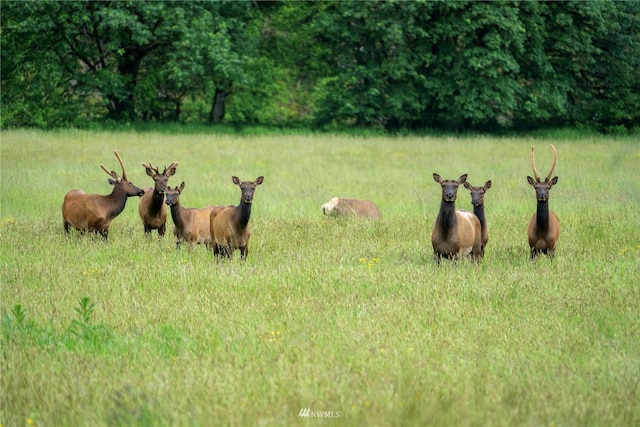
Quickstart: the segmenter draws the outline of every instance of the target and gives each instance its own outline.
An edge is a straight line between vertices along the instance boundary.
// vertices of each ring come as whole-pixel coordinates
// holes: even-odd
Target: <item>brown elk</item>
[[[484,195],[493,183],[489,180],[481,187],[473,187],[470,183],[465,181],[463,184],[466,189],[470,191],[471,195],[471,200],[473,207],[473,212],[480,222],[481,228],[481,246],[482,255],[484,255],[484,249],[489,239],[487,223],[484,208]]]
[[[461,209],[455,209],[455,201],[457,197],[458,186],[466,181],[467,174],[462,175],[458,180],[442,180],[439,174],[433,173],[434,180],[442,186],[442,199],[439,212],[432,233],[432,243],[435,259],[438,264],[442,258],[455,259],[470,255],[473,260],[477,260],[482,256],[481,235],[481,228],[479,219],[472,213]]]
[[[249,222],[253,198],[256,187],[263,183],[263,176],[258,177],[255,181],[247,181],[241,182],[238,177],[233,176],[232,180],[234,184],[239,186],[241,190],[241,199],[238,206],[229,205],[219,210],[215,210],[211,213],[210,232],[212,237],[214,254],[218,260],[227,257],[231,259],[235,250],[239,248],[241,255],[241,259],[246,260],[248,253],[248,244],[250,236],[250,231]]]
[[[209,226],[211,212],[215,209],[222,209],[222,206],[211,206],[203,208],[185,208],[181,206],[180,200],[180,196],[185,186],[183,181],[180,186],[175,188],[167,187],[165,194],[165,202],[170,208],[172,219],[174,223],[174,228],[173,233],[177,239],[175,248],[179,248],[181,243],[184,241],[191,243],[210,245],[211,243],[210,224]]]
[[[560,235],[560,225],[557,217],[554,212],[549,210],[549,206],[548,202],[550,189],[558,183],[558,177],[551,178],[553,172],[555,168],[557,159],[557,150],[552,144],[551,147],[553,154],[553,162],[550,170],[544,181],[541,181],[535,165],[534,154],[534,146],[531,147],[531,162],[535,179],[527,175],[527,181],[535,189],[537,201],[537,210],[533,215],[528,226],[528,239],[531,250],[531,258],[535,258],[541,254],[546,254],[552,257],[555,255],[555,247]]]
[[[175,174],[179,162],[173,162],[170,166],[165,166],[164,171],[160,174],[157,167],[153,167],[151,163],[141,163],[145,169],[147,174],[154,180],[154,187],[149,187],[145,189],[145,193],[140,199],[138,209],[144,228],[145,234],[150,235],[153,229],[157,230],[159,236],[164,236],[166,227],[167,211],[167,207],[164,201],[164,195],[167,187],[168,179]]]
[[[328,216],[352,216],[370,219],[377,219],[381,218],[381,213],[375,204],[368,200],[362,200],[339,197],[334,197],[324,204],[321,207],[324,214]]]
[[[103,164],[99,165],[111,178],[107,181],[114,187],[110,195],[87,194],[78,189],[71,190],[65,195],[62,207],[63,224],[65,232],[69,233],[69,228],[72,227],[83,232],[91,232],[102,235],[106,240],[111,221],[123,211],[128,197],[144,195],[144,190],[136,186],[127,179],[124,164],[118,152],[113,151],[122,168],[122,177],[114,171],[109,171]]]

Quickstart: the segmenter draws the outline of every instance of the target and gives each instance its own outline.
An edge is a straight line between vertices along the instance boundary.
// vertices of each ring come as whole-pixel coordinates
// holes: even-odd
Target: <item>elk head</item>
[[[471,195],[471,201],[473,206],[476,207],[482,206],[484,203],[484,194],[491,187],[492,183],[490,180],[485,183],[485,185],[481,187],[476,187],[472,186],[469,182],[464,182],[463,184],[466,189],[470,191]]]
[[[114,150],[114,153],[120,164],[122,169],[122,176],[120,176],[114,171],[110,171],[102,164],[99,166],[112,178],[108,180],[110,184],[122,189],[127,196],[140,196],[144,195],[144,190],[136,186],[131,182],[127,179],[125,167],[121,158],[117,150]]]
[[[460,176],[458,180],[442,180],[439,174],[435,173],[433,175],[434,180],[441,185],[442,189],[442,201],[449,202],[455,202],[457,195],[458,186],[466,182],[467,174]]]
[[[528,183],[533,186],[536,192],[536,197],[539,202],[546,202],[548,199],[550,189],[559,181],[557,176],[551,179],[552,174],[555,168],[557,159],[557,151],[554,145],[550,145],[553,152],[553,162],[550,170],[544,181],[541,181],[535,165],[534,154],[534,146],[531,147],[531,161],[535,179],[529,176],[527,176]]]
[[[169,166],[165,166],[163,173],[159,173],[158,167],[153,167],[151,163],[142,163],[142,166],[145,167],[147,175],[151,177],[154,181],[155,185],[155,190],[160,194],[164,194],[167,187],[168,179],[175,174],[179,162],[172,162]]]
[[[241,182],[239,178],[233,175],[232,179],[233,183],[239,186],[242,192],[241,201],[248,204],[252,203],[254,193],[257,186],[263,182],[263,177],[261,176],[256,179],[257,180],[252,182],[248,181]]]
[[[165,194],[165,203],[169,206],[173,206],[177,204],[179,200],[179,197],[185,186],[185,182],[182,182],[180,186],[173,189],[171,187],[167,187]]]

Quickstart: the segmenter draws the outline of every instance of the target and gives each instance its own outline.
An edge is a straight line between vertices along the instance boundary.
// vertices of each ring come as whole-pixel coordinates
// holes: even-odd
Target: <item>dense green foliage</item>
[[[321,135],[242,135],[206,132],[54,130],[19,130],[3,131],[0,201],[0,425],[5,426],[500,426],[636,426],[640,424],[640,314],[640,181],[636,179],[640,147],[632,138],[569,133],[532,137],[412,137]],[[64,235],[60,208],[65,193],[73,187],[104,195],[111,189],[99,164],[118,169],[113,148],[121,152],[130,180],[143,187],[152,183],[141,164],[181,162],[170,185],[186,184],[181,203],[190,207],[239,202],[240,192],[230,176],[251,179],[266,176],[253,201],[249,257],[217,265],[210,250],[200,247],[176,249],[172,235],[145,237],[134,197],[111,225],[108,243],[89,235]],[[441,189],[431,176],[434,171],[453,179],[466,172],[474,186],[493,180],[485,201],[490,237],[483,263],[434,263],[430,237],[441,199]],[[551,192],[550,206],[559,216],[562,229],[555,260],[530,261],[525,227],[536,206],[535,194],[525,177],[531,174],[530,145],[535,145],[538,171],[546,175],[552,159],[549,143],[558,147],[557,184]],[[374,200],[384,216],[376,222],[323,217],[319,206],[336,195]],[[302,408],[331,413],[338,418],[309,419],[298,416]],[[469,192],[461,189],[455,206],[471,209]]]
[[[457,1],[321,2],[76,1],[66,2],[50,0],[35,2],[2,2],[2,127],[36,126],[41,127],[82,126],[101,121],[168,121],[276,125],[371,126],[389,130],[427,128],[470,130],[523,129],[575,125],[616,133],[630,131],[640,120],[640,3],[603,1],[581,2],[461,2]]]

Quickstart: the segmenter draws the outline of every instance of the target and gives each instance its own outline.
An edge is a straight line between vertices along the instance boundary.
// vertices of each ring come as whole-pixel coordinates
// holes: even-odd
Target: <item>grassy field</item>
[[[285,425],[408,426],[629,426],[640,425],[640,142],[594,136],[508,137],[368,137],[296,134],[251,136],[193,133],[22,130],[2,132],[0,241],[1,249],[0,425],[6,426],[183,426],[281,426]],[[140,164],[181,162],[170,185],[187,184],[180,201],[187,207],[238,203],[241,191],[230,181],[233,174],[244,180],[266,177],[255,193],[249,259],[216,264],[211,252],[200,246],[176,250],[170,233],[163,239],[144,236],[134,197],[111,226],[108,243],[89,235],[64,235],[61,214],[63,195],[73,187],[104,195],[112,191],[99,164],[120,171],[113,150],[119,149],[133,183],[145,187],[153,184]],[[453,180],[467,172],[473,186],[494,181],[485,198],[490,237],[484,261],[479,266],[466,261],[435,266],[430,237],[440,201],[440,187],[432,178],[433,171]],[[530,145],[535,145],[538,170],[545,177],[551,162],[550,143],[558,147],[557,184],[551,191],[550,205],[560,218],[562,230],[555,260],[530,261],[525,229],[537,203],[530,185]],[[325,218],[319,206],[337,195],[374,200],[384,215],[378,222]],[[470,209],[470,194],[461,187],[456,206]]]

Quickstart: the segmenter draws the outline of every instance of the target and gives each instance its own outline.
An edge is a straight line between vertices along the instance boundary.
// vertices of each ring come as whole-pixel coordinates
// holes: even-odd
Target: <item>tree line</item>
[[[108,121],[116,123],[180,121],[186,123],[225,123],[255,125],[299,125],[326,128],[351,126],[387,129],[516,130],[564,126],[581,126],[601,131],[619,133],[636,129],[640,120],[640,2],[588,1],[547,2],[535,1],[480,2],[476,1],[333,1],[311,2],[287,1],[71,1],[43,0],[35,2],[1,2],[1,128],[81,126]]]

